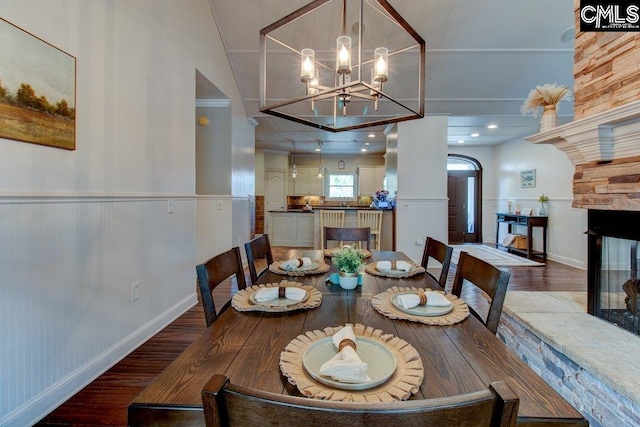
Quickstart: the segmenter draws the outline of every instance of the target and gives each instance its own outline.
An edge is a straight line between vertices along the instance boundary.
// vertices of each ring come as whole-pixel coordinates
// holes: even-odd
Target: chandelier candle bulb
[[[375,76],[374,80],[377,82],[386,82],[388,79],[388,48],[380,47],[375,49],[374,53],[375,69]]]
[[[301,81],[305,83],[311,82],[316,77],[315,70],[315,50],[306,48],[301,50]]]
[[[337,38],[337,65],[336,72],[339,74],[347,74],[351,73],[351,38],[348,36],[341,36]]]

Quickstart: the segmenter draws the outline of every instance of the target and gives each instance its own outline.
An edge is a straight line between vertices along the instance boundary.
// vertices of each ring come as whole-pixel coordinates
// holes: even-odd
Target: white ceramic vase
[[[557,114],[556,105],[546,105],[542,114],[540,122],[540,132],[544,132],[552,129],[557,126]]]
[[[343,289],[347,290],[351,290],[356,288],[358,283],[358,273],[347,273],[341,271],[339,274],[339,284]]]

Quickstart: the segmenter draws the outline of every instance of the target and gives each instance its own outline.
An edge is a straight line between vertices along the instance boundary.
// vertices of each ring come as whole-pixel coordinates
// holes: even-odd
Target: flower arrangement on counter
[[[389,194],[388,190],[382,190],[377,190],[373,195],[373,202],[372,202],[370,207],[378,209],[384,209],[389,207],[389,202],[387,202],[387,198]]]
[[[549,200],[548,195],[547,197],[544,193],[538,198],[539,202],[544,203],[548,202]]]
[[[570,90],[566,85],[559,86],[556,84],[546,84],[541,86],[538,86],[530,92],[527,99],[521,107],[521,111],[523,115],[531,111],[536,118],[538,111],[538,107],[555,106],[562,100],[570,96]]]

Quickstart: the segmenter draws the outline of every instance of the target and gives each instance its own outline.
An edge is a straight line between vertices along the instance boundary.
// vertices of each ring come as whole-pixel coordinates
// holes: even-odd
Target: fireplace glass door
[[[596,315],[623,328],[638,334],[640,330],[640,311],[639,307],[640,297],[640,287],[638,271],[639,241],[603,236],[601,242],[601,254],[599,278],[599,291],[596,296]]]

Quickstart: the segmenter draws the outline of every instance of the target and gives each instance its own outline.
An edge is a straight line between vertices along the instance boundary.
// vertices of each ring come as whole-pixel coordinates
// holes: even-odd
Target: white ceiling
[[[425,114],[449,115],[449,144],[455,145],[461,139],[469,146],[482,146],[499,144],[537,133],[539,118],[520,114],[520,107],[531,89],[540,84],[555,83],[573,87],[573,62],[574,40],[562,41],[574,28],[573,0],[387,0],[426,41],[426,61]],[[261,29],[307,4],[310,0],[209,0],[213,13],[248,115],[260,123],[256,128],[256,150],[292,151],[291,141],[297,141],[297,153],[313,152],[319,139],[323,141],[323,154],[360,154],[365,142],[371,143],[366,147],[370,153],[385,153],[384,127],[337,133],[329,132],[259,113],[259,33]],[[561,123],[570,121],[573,115],[573,103],[563,101],[559,110]],[[489,123],[498,125],[497,129],[487,130]],[[323,22],[318,22],[317,32],[323,31]],[[471,133],[478,133],[479,137],[471,137]]]

